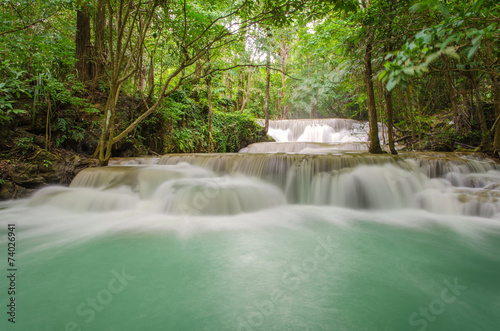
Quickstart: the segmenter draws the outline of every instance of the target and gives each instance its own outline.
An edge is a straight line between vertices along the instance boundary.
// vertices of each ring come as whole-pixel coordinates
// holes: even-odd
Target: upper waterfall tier
[[[287,153],[310,154],[321,154],[338,153],[342,151],[368,151],[368,142],[328,143],[304,142],[286,142],[280,143],[274,142],[264,142],[262,143],[254,143],[240,150],[239,153]]]
[[[269,121],[269,126],[268,135],[275,139],[277,143],[286,142],[314,142],[337,143],[343,143],[364,142],[368,141],[368,135],[369,127],[368,123],[349,119],[337,119],[332,118],[328,119],[305,119],[283,120],[273,120]],[[383,141],[383,136],[386,131],[379,122],[379,138]],[[264,125],[263,121],[259,119],[259,124]]]

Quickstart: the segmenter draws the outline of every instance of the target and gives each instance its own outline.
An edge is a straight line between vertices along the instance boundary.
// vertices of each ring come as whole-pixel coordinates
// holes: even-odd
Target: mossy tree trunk
[[[397,153],[394,143],[394,134],[393,113],[393,108],[392,91],[388,91],[384,87],[384,96],[386,107],[387,119],[388,141],[391,154],[396,155]]]
[[[369,35],[366,40],[364,60],[364,74],[365,82],[367,93],[367,104],[369,119],[369,137],[370,141],[369,148],[369,153],[380,154],[382,153],[378,133],[378,125],[376,105],[375,100],[373,83],[372,78],[372,47],[371,36]]]
[[[98,0],[95,12],[94,19],[94,35],[95,39],[94,48],[93,60],[94,76],[95,79],[99,79],[105,72],[106,58],[106,38],[105,34],[106,24],[106,9],[105,0]]]
[[[92,50],[90,38],[91,33],[90,28],[90,15],[87,6],[83,5],[77,12],[76,27],[76,33],[75,40],[76,52],[75,56],[77,61],[75,65],[77,73],[78,79],[83,82],[89,81],[92,77],[91,50]]]

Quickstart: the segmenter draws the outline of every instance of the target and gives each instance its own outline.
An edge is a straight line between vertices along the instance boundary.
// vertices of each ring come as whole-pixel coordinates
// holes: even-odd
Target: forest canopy
[[[468,145],[484,152],[497,153],[500,149],[500,44],[499,40],[500,4],[496,1],[399,1],[395,0],[331,1],[290,1],[92,0],[30,0],[4,1],[0,3],[0,118],[2,141],[13,140],[9,146],[27,153],[37,144],[47,150],[62,147],[94,155],[102,165],[128,148],[148,153],[237,151],[244,142],[258,141],[256,118],[314,118],[335,117],[369,120],[374,129],[378,120],[389,127],[389,142],[382,141],[371,131],[370,152],[381,153],[380,143],[389,143],[393,152],[395,140],[405,143],[411,149],[451,149]],[[21,126],[28,135],[16,132]],[[33,135],[43,135],[42,142]]]

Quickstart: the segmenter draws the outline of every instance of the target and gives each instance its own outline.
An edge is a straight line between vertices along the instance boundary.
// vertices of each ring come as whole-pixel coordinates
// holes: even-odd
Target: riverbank
[[[37,189],[44,186],[53,184],[68,185],[77,174],[83,169],[97,165],[97,160],[89,158],[83,155],[63,149],[58,149],[50,151],[37,147],[35,151],[28,155],[14,156],[0,160],[0,200],[15,199],[25,197]]]

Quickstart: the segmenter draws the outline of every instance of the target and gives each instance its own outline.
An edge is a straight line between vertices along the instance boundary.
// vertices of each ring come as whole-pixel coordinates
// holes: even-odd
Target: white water
[[[430,330],[498,330],[500,259],[500,168],[496,162],[475,154],[441,153],[402,153],[398,156],[374,155],[351,151],[365,142],[342,142],[362,136],[351,121],[332,120],[328,127],[312,124],[310,120],[276,125],[293,142],[250,145],[244,154],[177,154],[156,158],[113,159],[110,167],[85,169],[75,178],[69,187],[50,187],[42,189],[28,199],[0,203],[1,243],[5,243],[7,224],[16,224],[19,242],[18,259],[21,271],[19,281],[19,330],[60,330],[73,321],[84,330],[138,330],[259,330],[419,330],[424,321]],[[90,319],[78,309],[87,299],[103,292],[110,281],[110,270],[125,269],[134,279],[101,310],[93,310],[96,318]],[[427,307],[442,296],[444,281],[457,279],[467,289],[431,321],[419,314],[421,307]],[[318,242],[331,241],[328,260],[317,260]],[[285,296],[264,312],[259,307],[269,302],[279,290]],[[307,137],[332,140],[327,143],[298,141]]]
[[[471,215],[486,217],[496,217],[500,211],[500,174],[498,165],[490,160],[470,156],[446,155],[446,159],[430,154],[406,154],[401,157],[358,155],[317,155],[313,157],[299,154],[274,155],[270,154],[258,154],[170,155],[156,161],[164,165],[122,165],[115,168],[95,168],[84,171],[76,177],[70,188],[44,188],[33,197],[31,205],[50,204],[64,209],[111,210],[140,208],[145,205],[153,211],[178,214],[183,211],[205,215],[224,215],[255,211],[288,203],[337,206],[346,208],[384,210],[395,209],[420,209],[440,214]],[[68,203],[73,199],[78,202],[73,204]]]
[[[240,153],[264,153],[281,152],[305,154],[326,154],[337,153],[341,151],[367,151],[369,139],[368,135],[369,127],[367,123],[354,120],[342,119],[310,119],[306,120],[285,120],[269,121],[268,135],[276,141],[275,143],[256,143],[240,150]],[[380,123],[378,124],[379,134],[379,138],[381,142],[387,141],[387,129]],[[258,122],[263,125],[262,121]]]
[[[351,143],[368,142],[368,137],[369,127],[367,123],[354,120],[344,119],[308,119],[304,120],[274,120],[269,121],[268,135],[275,139],[277,143],[294,142],[308,142],[331,143]],[[382,124],[379,123],[379,139],[383,141],[382,128]]]

